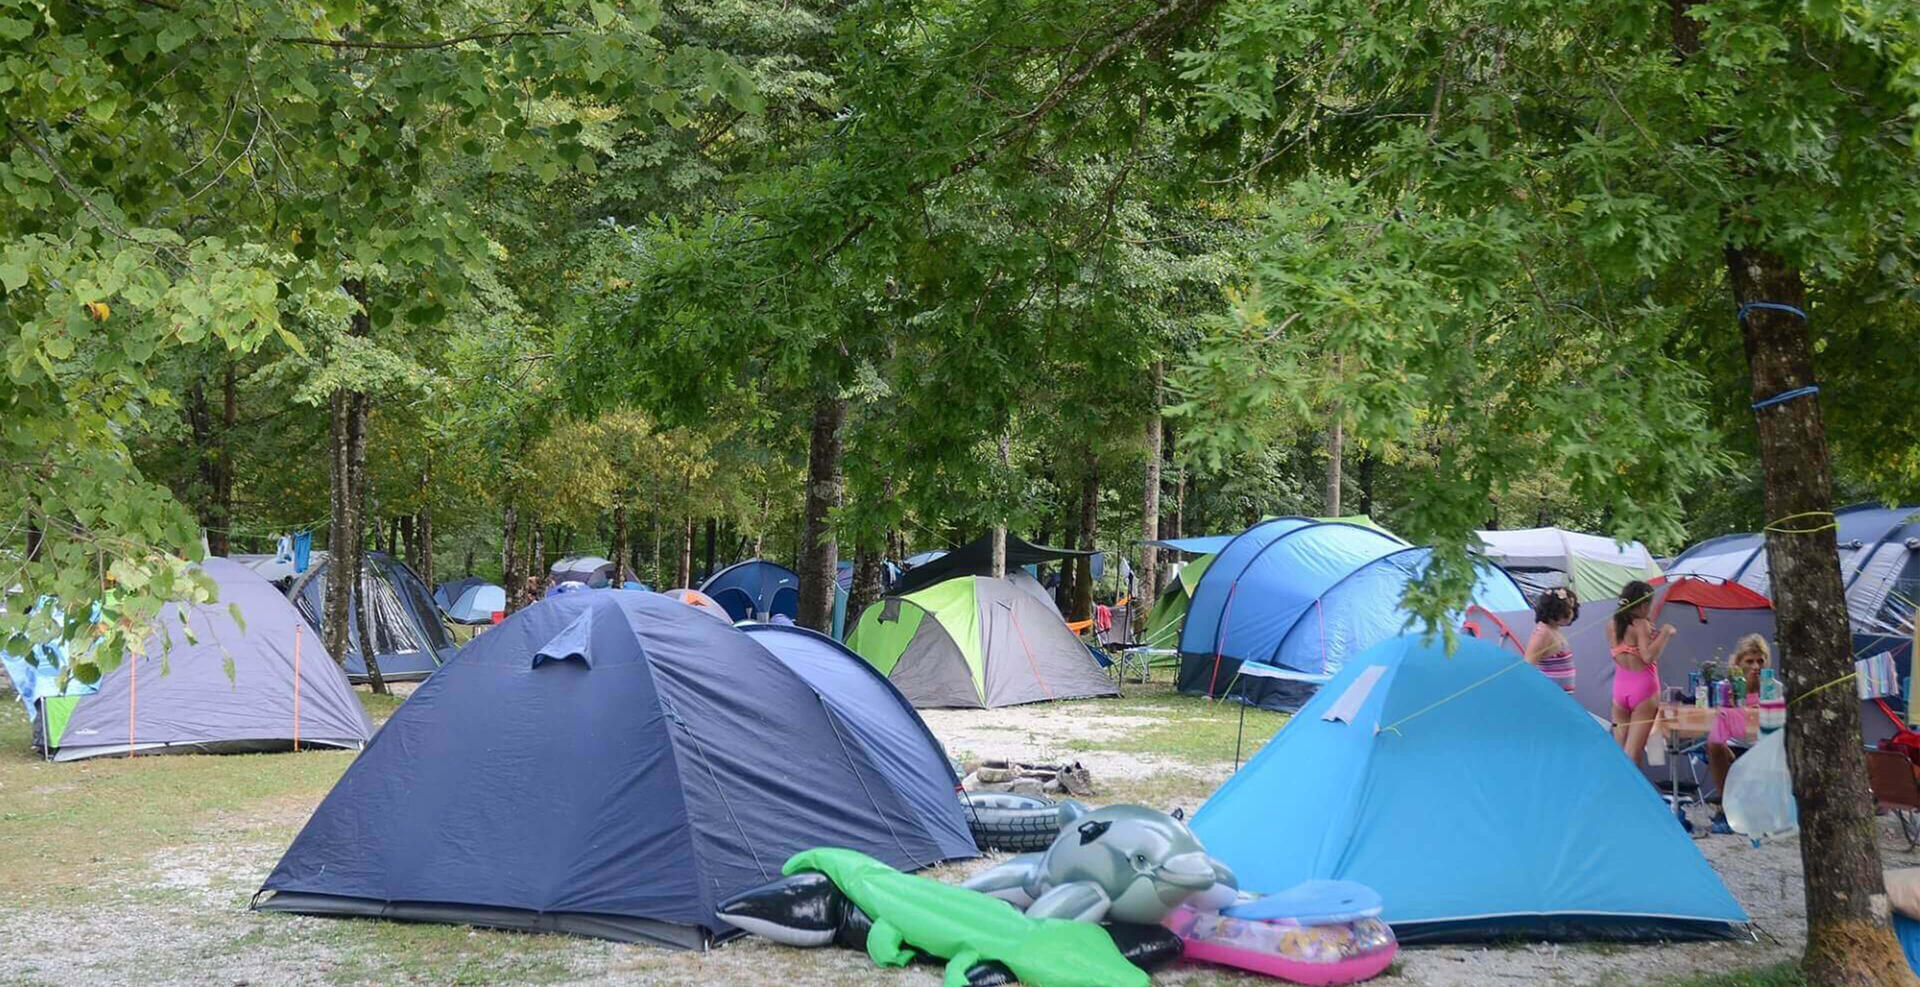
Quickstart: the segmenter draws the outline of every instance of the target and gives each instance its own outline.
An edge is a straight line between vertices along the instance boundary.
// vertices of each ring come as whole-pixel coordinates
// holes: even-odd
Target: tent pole
[[[1241,761],[1242,745],[1244,734],[1244,723],[1247,704],[1244,699],[1240,702],[1239,721],[1236,737],[1236,747],[1233,772],[1237,773]]]

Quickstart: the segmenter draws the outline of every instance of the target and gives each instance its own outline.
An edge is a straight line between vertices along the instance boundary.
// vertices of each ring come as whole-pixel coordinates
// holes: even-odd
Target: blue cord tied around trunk
[[[1756,411],[1803,397],[1813,396],[1819,393],[1820,388],[1814,384],[1778,393],[1751,404],[1750,408]]]
[[[1756,411],[1797,399],[1817,395],[1820,389],[1817,385],[1810,385],[1784,391],[1752,403],[1749,408]],[[1797,317],[1804,321],[1808,320],[1807,313],[1799,307],[1782,303],[1765,301],[1743,303],[1738,307],[1737,321],[1744,323],[1749,312],[1756,309],[1783,312]]]

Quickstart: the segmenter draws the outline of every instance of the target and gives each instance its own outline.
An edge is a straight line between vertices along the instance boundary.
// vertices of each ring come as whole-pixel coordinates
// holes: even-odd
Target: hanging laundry
[[[1863,700],[1900,695],[1901,687],[1896,664],[1890,651],[1855,661],[1857,694]]]

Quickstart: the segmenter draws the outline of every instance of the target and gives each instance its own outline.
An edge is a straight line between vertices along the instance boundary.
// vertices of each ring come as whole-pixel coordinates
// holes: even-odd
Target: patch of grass
[[[355,692],[369,718],[377,727],[385,722],[404,702],[406,697],[398,695],[376,695],[366,688],[356,687]]]
[[[1091,801],[1101,804],[1131,803],[1170,811],[1175,808],[1184,808],[1189,816],[1205,802],[1216,786],[1209,778],[1181,772],[1161,772],[1143,778],[1095,780],[1097,794]]]
[[[336,962],[327,974],[332,983],[344,985],[422,981],[438,984],[552,984],[575,978],[569,960],[581,951],[607,948],[601,944],[566,936],[526,934],[460,926],[370,920],[346,918],[301,923],[297,936],[316,940],[338,950]],[[295,935],[290,926],[276,935]]]
[[[352,752],[315,750],[297,755],[172,755],[49,763],[32,751],[26,711],[16,702],[0,703],[0,833],[0,902],[25,901],[56,887],[66,894],[119,894],[113,882],[99,879],[106,870],[142,866],[149,855],[163,848],[196,842],[217,814],[246,818],[258,814],[261,828],[284,828],[284,804],[315,805],[355,757]]]
[[[1660,981],[1656,987],[1805,987],[1806,981],[1799,967],[1793,962],[1755,969],[1700,976],[1693,976]]]
[[[1183,760],[1200,766],[1233,762],[1237,746],[1242,760],[1250,757],[1286,723],[1290,716],[1231,702],[1218,702],[1181,694],[1170,684],[1127,685],[1125,697],[1087,702],[1105,716],[1147,718],[1156,722],[1110,739],[1071,741],[1064,745],[1073,750],[1102,750],[1155,755]]]

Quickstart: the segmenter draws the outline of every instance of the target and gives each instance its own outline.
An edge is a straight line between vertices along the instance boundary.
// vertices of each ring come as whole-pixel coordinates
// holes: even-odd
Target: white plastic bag
[[[1785,748],[1785,731],[1778,731],[1765,736],[1748,752],[1736,760],[1729,771],[1723,796],[1723,808],[1729,826],[1736,832],[1751,838],[1756,844],[1764,840],[1791,835],[1797,831],[1797,808],[1794,801]]]

